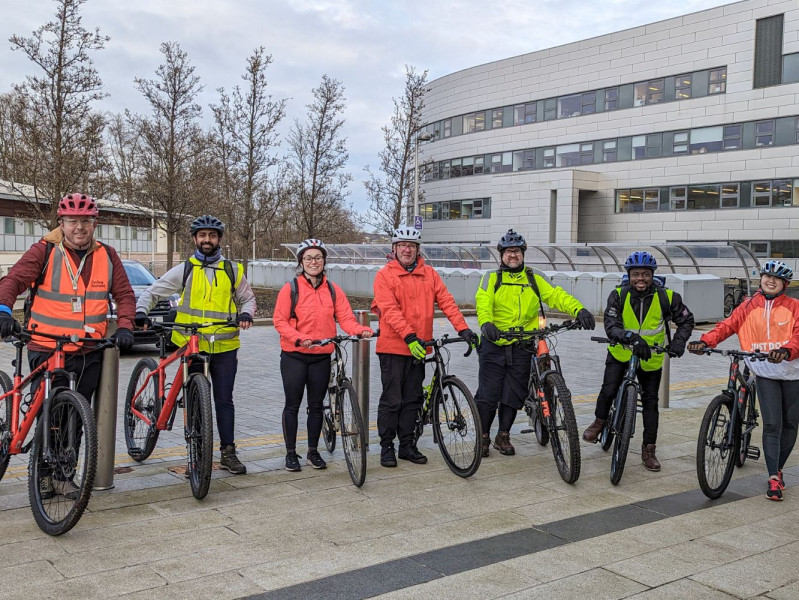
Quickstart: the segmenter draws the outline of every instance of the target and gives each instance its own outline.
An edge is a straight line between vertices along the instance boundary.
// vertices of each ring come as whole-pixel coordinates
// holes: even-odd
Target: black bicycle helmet
[[[514,247],[519,247],[522,251],[526,251],[527,247],[526,240],[521,234],[517,233],[512,229],[509,229],[508,232],[501,237],[497,245],[497,250],[501,253],[506,249]]]
[[[225,228],[224,224],[217,218],[211,215],[204,215],[194,219],[191,224],[190,228],[190,232],[192,236],[202,229],[211,229],[217,231],[220,237],[224,234]]]

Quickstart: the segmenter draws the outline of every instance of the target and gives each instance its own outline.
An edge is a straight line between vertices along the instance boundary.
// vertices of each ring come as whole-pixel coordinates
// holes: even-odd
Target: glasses
[[[414,243],[405,243],[399,242],[401,243],[396,243],[396,246],[401,249],[414,249],[418,246]]]
[[[82,226],[87,227],[93,225],[95,218],[83,218],[83,219],[64,217],[62,220],[63,225],[70,227],[75,227],[80,224]]]
[[[513,255],[521,255],[524,253],[519,249],[508,249],[504,251],[504,254]]]
[[[304,263],[319,262],[323,262],[324,258],[323,255],[319,255],[315,256],[304,256],[302,260]]]

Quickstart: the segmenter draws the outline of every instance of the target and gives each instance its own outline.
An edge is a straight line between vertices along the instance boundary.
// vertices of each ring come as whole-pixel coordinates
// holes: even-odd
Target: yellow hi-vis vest
[[[631,295],[627,293],[623,308],[622,316],[624,329],[636,332],[650,345],[656,344],[663,345],[666,338],[665,325],[662,314],[662,310],[659,299],[659,295],[656,289],[648,311],[644,318],[643,323],[639,323],[638,317],[634,312],[631,305]],[[654,352],[649,360],[640,362],[641,368],[645,371],[654,371],[662,368],[663,354]],[[632,356],[632,352],[620,345],[613,344],[609,348],[609,353],[620,362],[628,362]],[[672,300],[673,290],[665,289],[669,304]],[[621,294],[621,288],[616,288],[617,293]]]
[[[209,281],[201,262],[192,256],[189,260],[193,265],[182,292],[177,309],[176,323],[200,323],[211,321],[235,320],[237,312],[233,297],[233,290],[237,288],[243,277],[243,264],[233,263],[236,270],[236,281],[232,283],[224,268],[224,261],[220,261],[215,265],[213,280]],[[200,351],[215,354],[234,350],[240,347],[239,332],[238,327],[222,327],[216,325],[200,329]],[[179,346],[186,345],[189,336],[175,330],[172,334],[172,342]]]

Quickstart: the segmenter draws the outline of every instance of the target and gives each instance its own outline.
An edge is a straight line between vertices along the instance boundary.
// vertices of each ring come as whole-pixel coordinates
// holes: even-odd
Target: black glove
[[[639,335],[633,332],[627,332],[624,337],[626,343],[632,346],[632,350],[633,354],[643,361],[649,360],[651,357],[651,349],[645,340]]]
[[[482,325],[481,330],[482,334],[487,340],[491,342],[495,342],[499,340],[500,336],[500,332],[498,328],[491,322],[487,322]]]
[[[576,318],[582,329],[587,330],[591,330],[595,329],[595,319],[592,313],[588,309],[583,308],[577,313]]]
[[[680,357],[684,355],[686,347],[685,342],[677,340],[673,340],[669,345],[668,353],[670,357]]]
[[[251,315],[245,312],[237,315],[236,320],[237,325],[241,325],[241,323],[246,322],[252,323],[253,319]]]
[[[790,358],[790,351],[786,348],[781,348],[772,350],[768,354],[768,361],[774,363],[779,363]]]
[[[119,328],[111,337],[110,339],[115,341],[117,347],[121,350],[130,350],[134,344],[134,336],[132,330],[125,328]]]
[[[148,328],[152,326],[152,322],[146,313],[142,312],[137,312],[135,315],[134,322],[137,328],[141,328],[148,327]]]
[[[19,324],[10,313],[0,312],[0,337],[8,337],[21,329]]]
[[[702,354],[704,349],[708,347],[708,343],[701,341],[696,341],[688,343],[688,351],[694,354]]]
[[[465,340],[470,346],[475,347],[479,344],[479,340],[478,336],[470,329],[468,328],[458,332],[459,336]]]

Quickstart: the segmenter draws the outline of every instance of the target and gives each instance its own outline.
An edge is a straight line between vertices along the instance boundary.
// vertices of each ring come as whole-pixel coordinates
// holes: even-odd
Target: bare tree
[[[104,119],[100,114],[92,112],[91,103],[103,98],[102,81],[89,53],[102,49],[109,38],[100,34],[99,29],[90,32],[81,25],[80,9],[86,0],[55,0],[57,5],[55,19],[35,30],[30,37],[11,36],[12,49],[21,51],[40,69],[37,73],[26,77],[25,83],[14,86],[22,101],[15,115],[23,143],[16,148],[14,175],[18,182],[32,185],[34,190],[32,198],[21,187],[16,190],[30,201],[33,216],[44,225],[55,226],[58,200],[65,193],[76,191],[92,191],[85,188],[91,172],[96,169],[97,149],[101,144]]]
[[[241,76],[245,86],[235,86],[231,97],[220,87],[220,104],[211,106],[214,117],[218,156],[223,170],[223,191],[225,203],[225,216],[234,241],[242,247],[236,249],[247,263],[248,249],[259,229],[269,228],[278,208],[283,195],[272,193],[269,187],[269,170],[278,162],[273,150],[279,145],[276,129],[284,117],[286,100],[274,100],[267,92],[266,70],[272,62],[272,56],[267,54],[264,47],[259,47],[247,58],[245,73]]]
[[[314,101],[309,105],[305,124],[296,119],[289,136],[289,144],[295,206],[297,212],[302,235],[306,237],[319,237],[338,234],[333,217],[346,208],[343,203],[348,194],[347,186],[353,177],[343,170],[347,161],[346,139],[343,135],[344,120],[342,114],[345,108],[344,86],[341,82],[324,75],[319,86],[313,90]]]
[[[389,234],[404,221],[404,210],[411,204],[414,184],[414,157],[416,136],[421,126],[421,116],[424,107],[428,70],[418,74],[414,67],[406,65],[405,89],[402,96],[393,100],[394,109],[390,124],[382,127],[385,147],[379,153],[381,177],[366,167],[369,179],[364,183],[370,203],[370,209],[363,220],[378,230]]]
[[[160,226],[165,230],[167,239],[167,268],[172,266],[176,235],[180,235],[184,230],[187,217],[191,215],[194,198],[206,191],[211,176],[208,161],[204,156],[208,140],[198,124],[203,109],[194,100],[203,88],[187,55],[176,42],[163,42],[160,49],[165,61],[156,70],[156,79],[134,78],[135,85],[152,107],[152,116],[135,118],[141,143],[142,199],[147,206],[164,214]]]
[[[142,146],[141,137],[137,131],[135,118],[127,111],[122,114],[117,114],[110,117],[107,129],[106,141],[109,187],[108,196],[126,204],[136,204],[139,186],[142,179]]]

